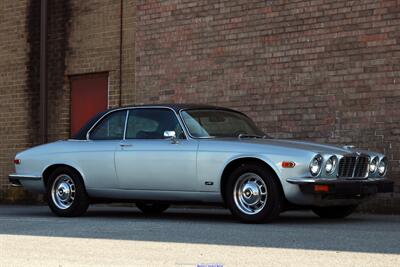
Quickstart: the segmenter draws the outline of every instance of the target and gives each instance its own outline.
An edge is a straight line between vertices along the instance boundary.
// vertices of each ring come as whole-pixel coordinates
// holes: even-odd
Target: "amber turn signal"
[[[329,186],[327,185],[315,185],[314,187],[314,191],[317,192],[329,192]]]
[[[282,167],[285,168],[293,168],[295,167],[295,163],[290,161],[283,161],[282,163]]]

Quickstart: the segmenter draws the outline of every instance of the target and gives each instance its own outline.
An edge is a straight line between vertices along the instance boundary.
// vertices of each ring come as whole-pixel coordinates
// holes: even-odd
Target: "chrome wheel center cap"
[[[249,182],[243,186],[243,191],[242,189],[244,200],[248,205],[251,205],[256,203],[260,201],[260,192],[258,187],[255,183]]]
[[[57,193],[60,198],[64,200],[69,198],[70,194],[70,189],[69,185],[65,183],[61,183],[58,188]]]

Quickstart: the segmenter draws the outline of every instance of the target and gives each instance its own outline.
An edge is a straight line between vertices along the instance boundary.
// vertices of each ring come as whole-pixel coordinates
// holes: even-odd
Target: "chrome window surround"
[[[126,140],[126,136],[127,126],[130,110],[128,108],[126,115],[124,128],[123,139],[124,140]]]
[[[125,109],[115,109],[117,110],[112,110],[106,113],[97,120],[87,132],[86,135],[86,141],[93,140],[89,138],[92,131],[103,119],[104,118],[108,115],[114,112],[120,111],[123,110],[127,110]],[[109,139],[107,140],[96,140],[99,141],[109,141],[116,140],[120,140],[122,139]],[[129,111],[129,109],[128,108],[128,112],[125,113],[125,125],[126,123],[127,116]],[[124,129],[123,138],[122,140],[124,140],[125,134],[125,126],[124,124]],[[95,141],[94,139],[93,141]]]
[[[177,119],[179,124],[183,131],[185,135],[185,140],[189,135],[186,126],[182,122],[181,118],[174,109],[166,106],[146,106],[142,107],[123,107],[111,110],[107,112],[97,120],[87,132],[86,135],[86,141],[92,141],[94,140],[90,139],[90,135],[92,131],[99,123],[101,121],[107,116],[112,113],[115,112],[123,110],[127,110],[125,121],[123,137],[123,139],[114,139],[112,140],[117,140],[122,141],[120,140],[125,140],[127,127],[127,122],[129,114],[129,111],[135,109],[167,109],[172,111],[175,115]]]
[[[97,120],[87,132],[86,135],[86,141],[90,141],[88,140],[95,141],[104,141],[102,140],[93,140],[89,138],[92,131],[106,116],[110,114],[119,111],[124,110],[126,109],[114,109],[116,110],[111,110],[108,112],[107,112]],[[124,126],[124,132],[122,136],[123,140],[122,138],[123,141],[125,137],[125,124]],[[125,123],[126,125],[126,120],[128,112],[126,112],[125,115]],[[120,139],[110,139],[107,141],[117,140],[122,140]],[[106,141],[108,140],[104,140]]]
[[[245,114],[241,112],[238,111],[225,108],[189,108],[179,109],[179,116],[183,124],[188,135],[192,139],[214,139],[216,138],[212,136],[208,137],[196,137],[192,136],[187,126],[185,121],[182,116],[182,112],[184,111],[191,110],[197,110],[201,109],[208,110],[221,110],[225,111],[234,112],[242,115],[246,117],[252,121],[252,119]],[[256,127],[258,128],[257,125]]]

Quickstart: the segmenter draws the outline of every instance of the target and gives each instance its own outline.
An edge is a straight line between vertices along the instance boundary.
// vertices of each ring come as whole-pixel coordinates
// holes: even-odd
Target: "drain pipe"
[[[47,23],[48,15],[48,0],[41,0],[40,26],[40,116],[40,143],[46,143],[48,138],[47,117],[48,91],[47,78],[47,33],[48,27]]]
[[[119,87],[120,91],[119,100],[119,106],[122,106],[123,101],[122,92],[122,76],[123,52],[122,53],[123,45],[123,1],[125,0],[121,0],[120,3],[120,29],[119,52]]]

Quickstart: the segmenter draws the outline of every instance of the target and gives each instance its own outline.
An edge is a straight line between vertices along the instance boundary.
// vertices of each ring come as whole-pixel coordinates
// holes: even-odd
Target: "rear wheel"
[[[281,210],[282,197],[280,191],[278,183],[277,185],[276,175],[271,171],[255,164],[243,164],[235,170],[232,173],[226,185],[225,196],[226,203],[233,215],[234,215],[244,222],[251,223],[258,223],[270,221],[278,217]]]
[[[321,207],[313,207],[312,210],[315,214],[322,218],[332,218],[330,219],[339,218],[344,218],[348,216],[352,213],[354,212],[357,207],[357,205],[350,205],[346,206],[341,206]]]
[[[72,217],[79,216],[85,213],[89,205],[89,198],[86,192],[83,181],[79,173],[68,167],[60,167],[50,174],[46,187],[48,204],[53,213],[59,216],[68,217]]]
[[[169,208],[170,205],[165,203],[146,202],[137,202],[136,204],[137,208],[143,212],[145,214],[153,215],[160,214]]]

